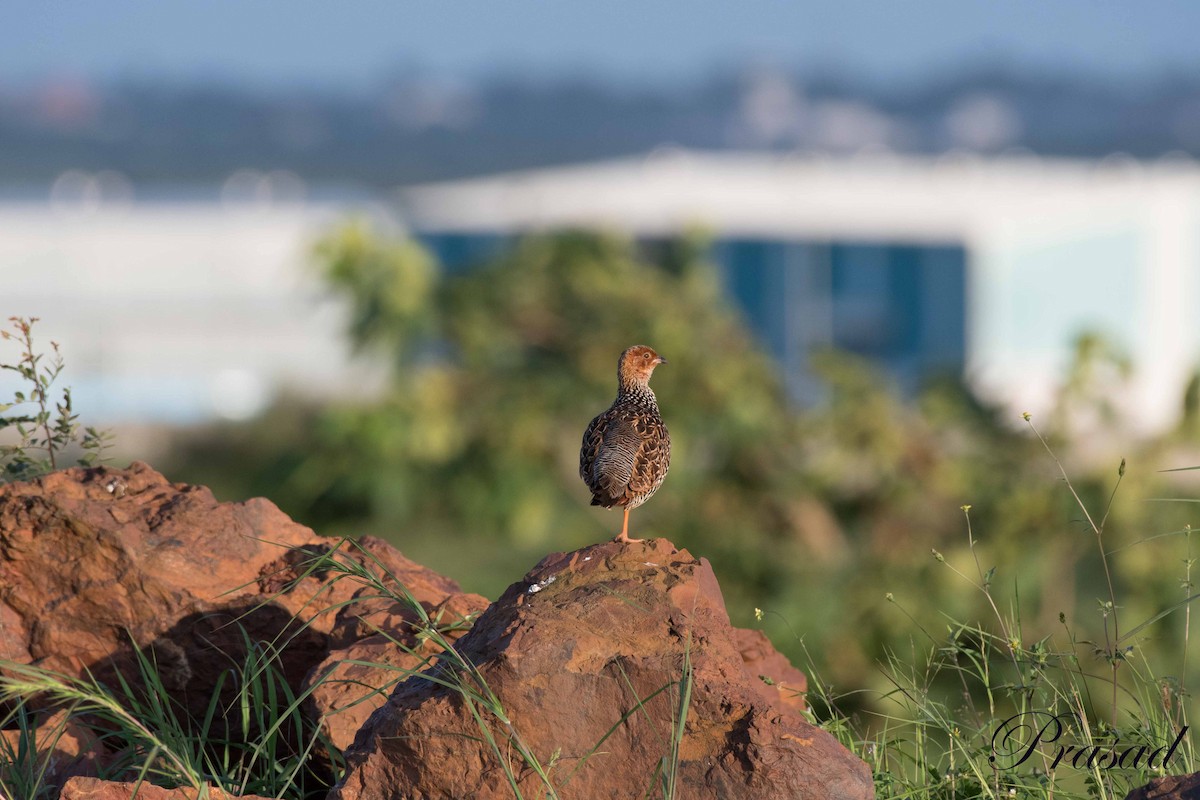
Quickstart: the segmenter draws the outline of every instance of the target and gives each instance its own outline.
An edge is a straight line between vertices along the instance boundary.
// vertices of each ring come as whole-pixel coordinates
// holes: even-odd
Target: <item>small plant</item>
[[[54,385],[63,371],[64,365],[58,344],[52,341],[50,354],[36,352],[33,340],[32,329],[38,318],[11,317],[11,330],[0,330],[0,340],[16,342],[20,354],[14,364],[0,360],[0,369],[16,373],[27,388],[15,391],[11,402],[0,403],[0,433],[10,428],[16,432],[16,444],[0,444],[0,482],[28,479],[58,469],[68,449],[76,446],[83,451],[77,463],[88,467],[101,460],[109,441],[109,433],[81,425],[73,409],[70,387],[63,387],[60,400],[53,400]]]

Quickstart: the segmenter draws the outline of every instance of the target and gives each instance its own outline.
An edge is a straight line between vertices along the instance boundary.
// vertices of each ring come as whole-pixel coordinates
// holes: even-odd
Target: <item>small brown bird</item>
[[[585,432],[580,453],[580,475],[593,494],[591,504],[609,508],[620,506],[624,508],[624,523],[616,541],[641,541],[628,538],[629,512],[644,503],[657,491],[666,477],[670,460],[670,437],[660,414],[655,395],[648,384],[655,367],[668,362],[649,347],[639,345],[625,349],[618,362],[618,394],[610,408],[593,419]]]

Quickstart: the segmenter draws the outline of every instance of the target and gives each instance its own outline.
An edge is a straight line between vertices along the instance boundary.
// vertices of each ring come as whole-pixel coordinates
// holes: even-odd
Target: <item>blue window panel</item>
[[[833,330],[833,346],[875,360],[909,392],[918,388],[922,380],[940,372],[961,371],[965,349],[965,251],[959,247],[899,245],[834,244],[830,248]]]
[[[420,233],[417,238],[430,251],[446,273],[451,275],[462,274],[478,264],[496,256],[503,252],[511,237],[488,233],[443,233]]]
[[[785,265],[782,243],[760,240],[727,240],[721,244],[718,259],[722,265],[726,285],[736,303],[740,307],[749,326],[762,343],[778,357],[782,357],[787,349],[786,325],[787,309],[784,299]]]
[[[900,249],[875,245],[835,244],[830,248],[833,313],[833,344],[837,347],[857,354],[882,360],[895,357],[911,347],[911,333],[906,325],[905,314],[911,302],[911,270],[902,268]]]
[[[801,241],[788,241],[745,238],[720,240],[714,248],[713,257],[720,267],[728,295],[741,312],[748,326],[759,341],[778,361],[790,393],[799,403],[812,403],[819,399],[823,391],[808,369],[808,356],[813,350],[830,345],[833,340],[830,307],[829,255],[827,245]]]
[[[966,254],[962,247],[923,247],[920,260],[921,278],[919,351],[921,355],[920,371],[925,376],[944,374],[961,374],[966,357]]]

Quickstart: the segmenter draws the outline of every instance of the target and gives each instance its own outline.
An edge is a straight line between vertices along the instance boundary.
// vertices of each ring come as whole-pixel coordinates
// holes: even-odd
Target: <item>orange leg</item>
[[[624,508],[624,518],[622,530],[615,539],[615,541],[622,542],[639,542],[644,540],[638,539],[633,539],[628,536],[628,525],[630,512],[630,508]]]

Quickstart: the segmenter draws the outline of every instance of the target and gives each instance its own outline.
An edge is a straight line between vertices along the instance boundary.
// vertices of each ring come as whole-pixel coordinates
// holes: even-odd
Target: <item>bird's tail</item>
[[[600,506],[606,508],[611,508],[618,504],[618,498],[601,493],[594,493],[590,505],[595,506]]]

